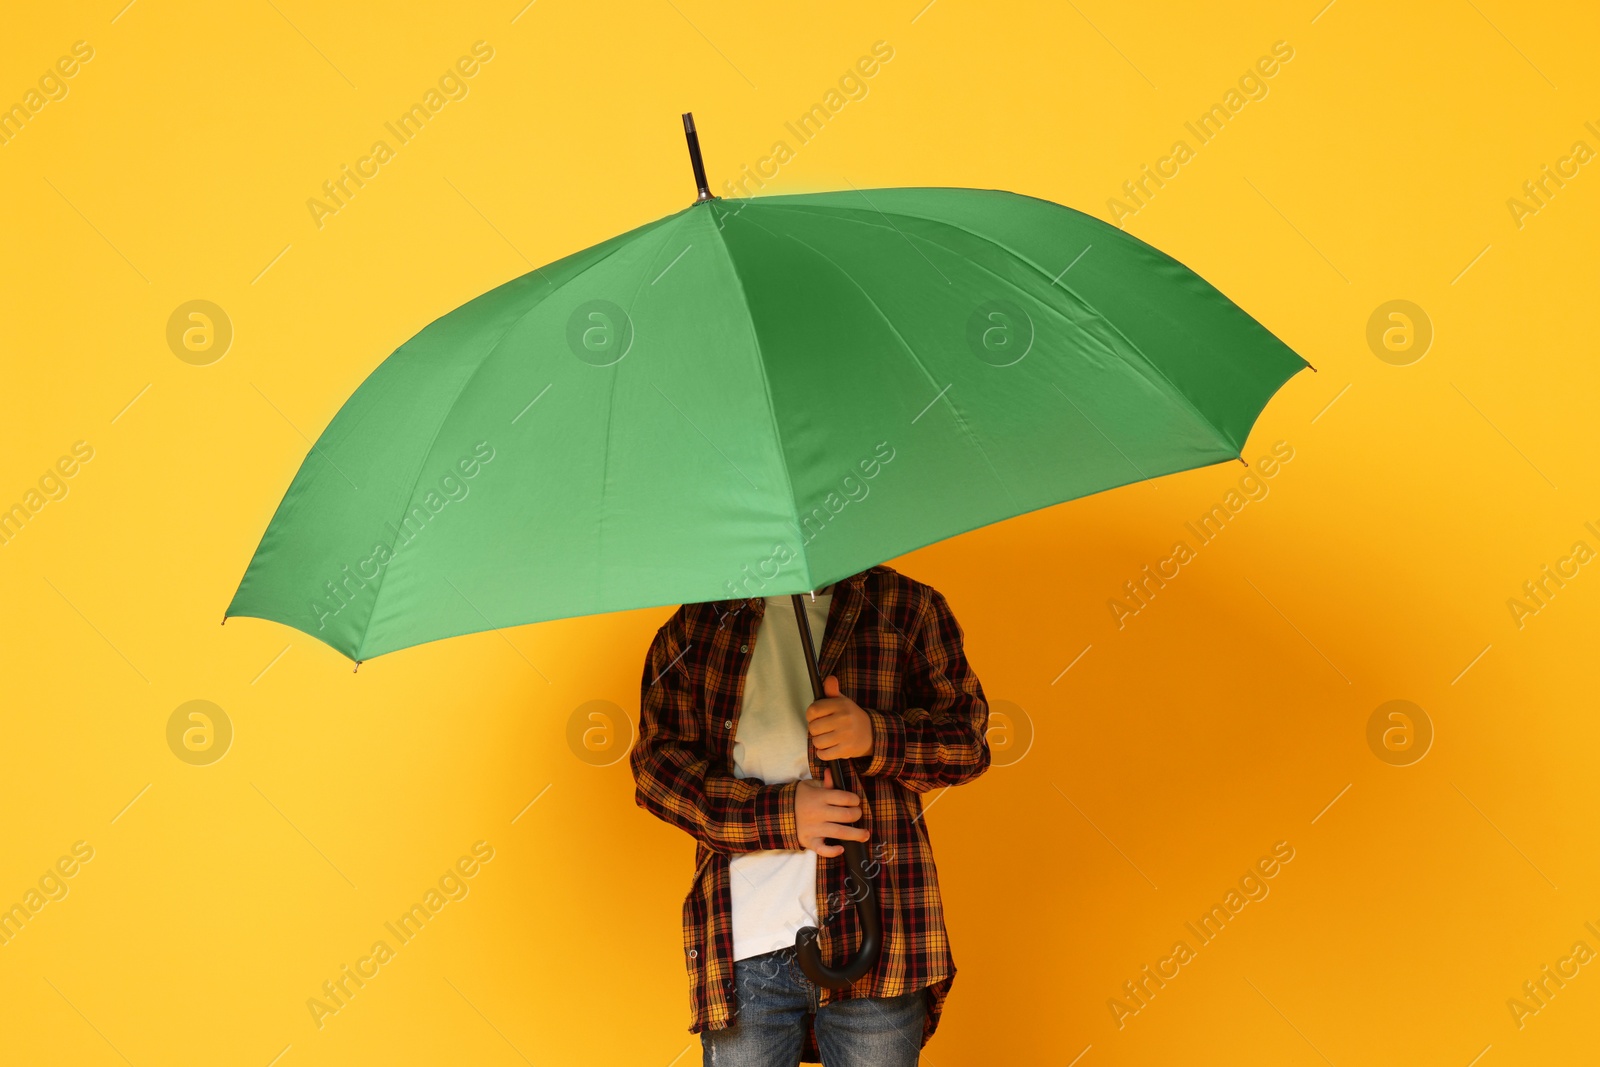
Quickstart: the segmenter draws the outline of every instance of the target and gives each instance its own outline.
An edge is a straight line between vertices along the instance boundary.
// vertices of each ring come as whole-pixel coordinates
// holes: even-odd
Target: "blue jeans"
[[[790,948],[736,961],[734,975],[740,1012],[731,1028],[701,1033],[705,1067],[796,1067],[801,1061],[807,1014],[814,1014],[812,1025],[824,1067],[917,1067],[927,1009],[926,994],[923,990],[888,998],[867,997],[835,1001],[818,1008],[818,988],[804,976]]]

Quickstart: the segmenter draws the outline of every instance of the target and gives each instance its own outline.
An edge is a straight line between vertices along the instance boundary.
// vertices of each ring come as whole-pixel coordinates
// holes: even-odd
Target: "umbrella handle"
[[[843,989],[851,986],[876,965],[882,948],[882,918],[876,889],[868,865],[867,850],[863,842],[847,841],[843,845],[847,873],[846,884],[847,894],[856,904],[862,931],[862,939],[854,958],[837,968],[824,964],[817,942],[818,930],[814,927],[804,927],[796,934],[795,949],[801,969],[810,981],[827,989]],[[803,597],[794,593],[792,600],[815,700],[825,696]],[[850,760],[835,760],[838,770],[837,788],[856,791]]]

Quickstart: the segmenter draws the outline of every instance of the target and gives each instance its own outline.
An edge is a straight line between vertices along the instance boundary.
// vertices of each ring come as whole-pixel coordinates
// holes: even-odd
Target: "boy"
[[[920,794],[971,780],[988,768],[987,703],[962,649],[962,632],[942,594],[885,566],[875,566],[805,598],[827,696],[814,702],[790,596],[683,605],[659,628],[643,671],[640,735],[631,758],[638,804],[696,838],[695,879],[683,906],[685,962],[691,985],[691,1032],[701,1033],[705,1063],[726,1067],[789,1067],[819,1060],[829,1067],[911,1067],[934,1030],[955,974]],[[848,990],[821,989],[804,978],[792,949],[798,929],[815,925],[824,963],[837,967],[853,956],[860,941],[859,916],[846,891],[842,847],[829,839],[866,841],[883,922],[883,948],[876,966]],[[833,788],[835,777],[822,761],[851,760],[859,794]]]

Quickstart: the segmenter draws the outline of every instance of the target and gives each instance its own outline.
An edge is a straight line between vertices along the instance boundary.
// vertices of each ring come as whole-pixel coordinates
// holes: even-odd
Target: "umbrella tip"
[[[225,613],[222,619],[221,625],[225,625],[228,618],[227,614]]]
[[[681,115],[695,181],[697,186],[697,203],[714,199],[709,189],[703,162],[698,136],[692,112],[686,112]]]
[[[357,673],[361,664],[363,661],[358,660],[355,661],[352,673]]]
[[[1242,465],[1245,465],[1248,469],[1248,462],[1241,456],[1236,457]]]

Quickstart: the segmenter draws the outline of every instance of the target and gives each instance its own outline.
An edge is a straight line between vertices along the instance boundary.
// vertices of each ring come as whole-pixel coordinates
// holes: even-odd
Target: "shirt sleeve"
[[[906,710],[900,715],[867,709],[873,732],[873,750],[866,774],[891,778],[917,792],[966,783],[989,768],[991,756],[986,736],[988,707],[982,688],[964,653],[962,631],[943,595],[933,590],[911,637],[912,646],[903,683]]]
[[[684,644],[682,608],[657,633],[647,655],[642,678],[639,739],[629,757],[636,784],[636,802],[651,813],[686,832],[711,850],[727,854],[773,849],[800,850],[795,815],[795,782],[772,786],[712,770],[710,749],[704,734],[709,716],[696,702],[701,688],[690,679],[691,666],[703,660]]]

